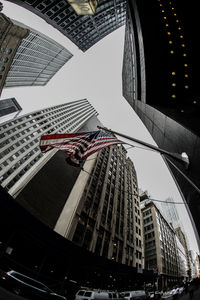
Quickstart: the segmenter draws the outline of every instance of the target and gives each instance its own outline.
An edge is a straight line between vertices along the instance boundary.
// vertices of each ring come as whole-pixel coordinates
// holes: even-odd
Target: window
[[[84,295],[84,291],[80,291],[79,290],[78,295],[83,296]]]
[[[12,53],[12,49],[11,48],[7,48],[5,52],[7,54],[11,54]]]
[[[92,293],[90,292],[85,292],[85,295],[83,296],[87,297],[91,297]]]
[[[6,63],[8,60],[8,58],[6,57],[4,57],[0,60],[4,63]]]

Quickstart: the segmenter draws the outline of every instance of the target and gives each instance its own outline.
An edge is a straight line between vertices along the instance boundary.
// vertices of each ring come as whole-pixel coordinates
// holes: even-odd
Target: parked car
[[[132,299],[136,300],[143,299],[148,299],[148,297],[147,293],[143,290],[137,290],[135,291],[126,291],[122,293],[122,294],[124,298],[125,299],[130,300],[134,300]]]
[[[0,275],[1,282],[4,287],[14,292],[15,294],[27,296],[27,297],[35,299],[49,299],[62,300],[66,300],[66,298],[65,297],[55,293],[45,285],[42,283],[36,280],[18,272],[17,272],[13,270],[6,272],[2,271]]]
[[[92,299],[99,300],[107,300],[105,299],[114,300],[121,300],[123,299],[119,297],[119,294],[112,291],[94,290],[93,290],[84,289],[80,290],[76,293],[75,300],[94,300]]]

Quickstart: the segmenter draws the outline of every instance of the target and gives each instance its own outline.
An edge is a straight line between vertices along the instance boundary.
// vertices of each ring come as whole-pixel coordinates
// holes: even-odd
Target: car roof
[[[48,288],[50,290],[52,289],[50,289],[43,283],[39,281],[34,279],[34,278],[28,276],[14,270],[11,270],[6,273],[13,273],[18,274],[26,278],[33,280],[35,282],[39,283],[44,286]]]

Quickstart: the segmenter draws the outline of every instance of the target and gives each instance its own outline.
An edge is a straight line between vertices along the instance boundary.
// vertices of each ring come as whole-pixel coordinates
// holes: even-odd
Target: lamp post
[[[155,146],[145,142],[126,135],[106,128],[105,127],[97,126],[97,128],[98,128],[111,133],[116,134],[130,140],[146,147],[159,153],[163,155],[167,155],[165,158],[190,184],[194,187],[199,194],[200,194],[200,189],[183,173],[168,157],[175,159],[177,161],[178,161],[184,165],[185,169],[188,169],[189,165],[189,159],[186,153],[184,151],[182,154],[174,153],[170,152]]]

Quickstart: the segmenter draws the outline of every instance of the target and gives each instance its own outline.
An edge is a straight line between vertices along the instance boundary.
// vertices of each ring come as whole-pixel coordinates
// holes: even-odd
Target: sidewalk
[[[186,294],[182,294],[184,295],[179,296],[178,300],[200,300],[200,288],[196,289],[195,288],[194,293],[192,298],[190,298],[189,293],[189,292]]]

